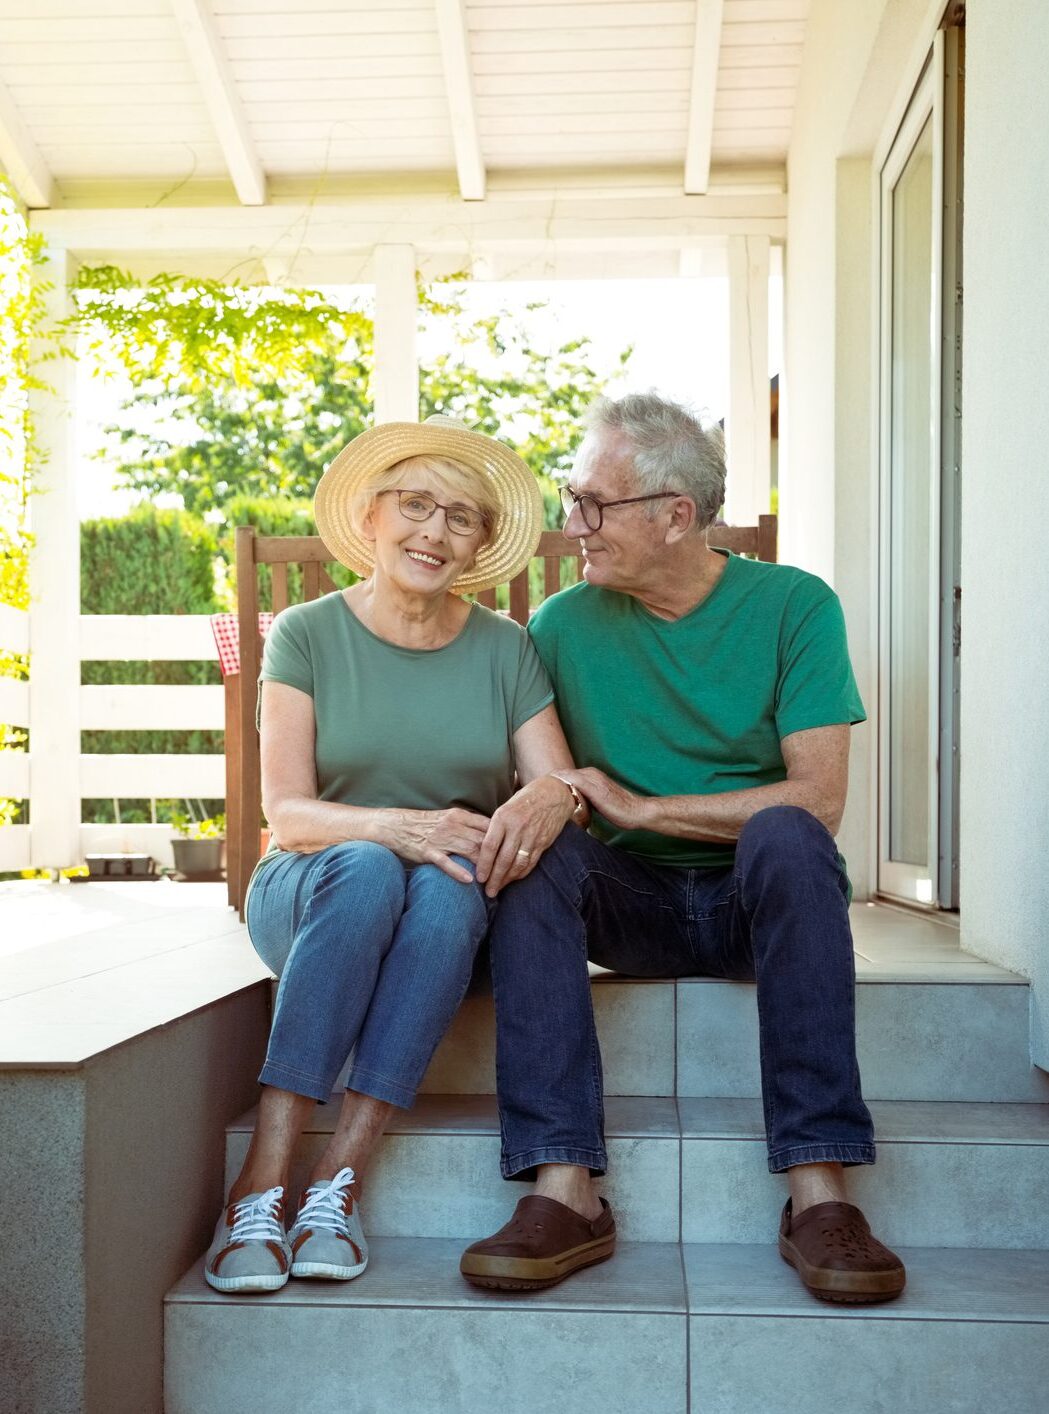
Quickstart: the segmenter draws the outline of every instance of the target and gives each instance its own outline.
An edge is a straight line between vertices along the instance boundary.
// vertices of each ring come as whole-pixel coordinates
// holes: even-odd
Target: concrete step
[[[674,1095],[676,1057],[675,1036],[676,983],[605,976],[596,977],[592,993],[607,1095]],[[493,1094],[495,1087],[495,1034],[494,1003],[486,987],[468,996],[435,1055],[421,1088],[424,1093]]]
[[[880,1237],[891,1245],[1049,1249],[1049,1106],[1033,1104],[934,1102],[871,1102],[879,1158],[876,1164],[850,1170],[850,1191]],[[681,1127],[682,1237],[685,1242],[758,1243],[777,1225],[787,1186],[783,1175],[769,1182],[761,1105],[757,1100],[679,1099]]]
[[[499,1175],[499,1126],[494,1096],[420,1096],[413,1110],[396,1114],[370,1170],[363,1204],[366,1233],[387,1236],[455,1237],[471,1241],[501,1227],[528,1186],[504,1182]],[[606,1121],[610,1171],[603,1189],[616,1211],[618,1230],[626,1241],[677,1242],[680,1231],[680,1127],[674,1099],[619,1097],[606,1101]],[[298,1148],[291,1186],[296,1194],[332,1130],[340,1097],[333,1095],[333,1104],[318,1106]],[[254,1121],[254,1110],[227,1128],[226,1189],[243,1162]]]
[[[352,1284],[293,1282],[271,1297],[220,1296],[204,1284],[199,1263],[170,1293],[165,1302],[166,1414],[267,1414],[307,1408],[315,1414],[477,1414],[496,1407],[504,1414],[527,1414],[560,1408],[579,1414],[682,1414],[689,1408],[717,1414],[820,1414],[837,1407],[861,1414],[977,1414],[1034,1414],[1049,1382],[1049,1253],[906,1250],[909,1291],[892,1305],[865,1309],[825,1306],[807,1295],[772,1247],[622,1244],[614,1259],[548,1291],[522,1295],[476,1291],[458,1275],[459,1243],[437,1239],[376,1238],[368,1271]]]
[[[871,1106],[879,1141],[879,1163],[854,1170],[854,1193],[884,1241],[905,1245],[1049,1248],[1045,1198],[1049,1190],[1049,1107],[1032,1104],[933,1102],[874,1102]],[[752,1099],[685,1099],[610,1097],[605,1105],[610,1171],[602,1187],[614,1209],[624,1241],[764,1243],[775,1230],[786,1193],[786,1178],[768,1176],[760,1102]],[[374,1163],[363,1202],[366,1232],[383,1236],[456,1237],[470,1241],[499,1227],[526,1189],[500,1180],[497,1110],[492,1096],[421,1096],[412,1112],[398,1112]],[[300,1144],[292,1183],[298,1188],[333,1127],[338,1103],[318,1107]],[[255,1116],[250,1111],[227,1130],[227,1185],[242,1163]]]
[[[706,1414],[824,1414],[833,1409],[859,1414],[1029,1414],[1044,1409],[1049,1370],[1049,1252],[899,1248],[908,1270],[908,1289],[898,1301],[868,1308],[837,1307],[813,1301],[772,1245],[684,1246],[689,1311],[691,1409]]]
[[[1030,988],[1020,978],[1012,981],[879,980],[860,972],[856,989],[857,1049],[864,1094],[868,1100],[1049,1102],[1049,1074],[1031,1064],[1029,1041]],[[754,985],[684,978],[676,985],[676,1094],[691,1097],[753,1097],[760,1094],[759,1048],[756,991]],[[969,974],[966,964],[957,965],[962,976]]]
[[[1024,980],[987,968],[996,981],[961,981],[974,975],[965,963],[950,966],[960,980],[933,980],[933,975],[897,982],[860,975],[857,987],[857,1044],[865,1095],[868,1099],[1049,1101],[1049,1075],[1031,1064],[1028,1043],[1030,991]],[[759,1096],[760,1086],[756,988],[749,984],[700,979],[642,981],[603,974],[594,978],[593,999],[608,1095]],[[495,1087],[495,1010],[489,994],[469,995],[436,1054],[421,1088],[423,1093],[493,1094]]]

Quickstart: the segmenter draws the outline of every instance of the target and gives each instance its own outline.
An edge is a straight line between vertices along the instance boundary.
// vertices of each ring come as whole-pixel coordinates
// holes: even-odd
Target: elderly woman
[[[444,417],[418,424],[388,424],[363,433],[339,454],[321,479],[314,502],[318,527],[335,557],[365,578],[349,589],[287,610],[275,619],[263,657],[260,719],[264,808],[277,842],[253,875],[247,902],[247,924],[255,950],[280,977],[256,1130],[206,1259],[205,1279],[221,1292],[276,1290],[291,1276],[346,1280],[361,1274],[369,1260],[354,1187],[394,1107],[410,1107],[434,1050],[461,1002],[499,888],[527,874],[570,819],[582,823],[587,807],[553,772],[572,767],[547,675],[519,626],[460,596],[503,582],[528,564],[542,526],[542,500],[532,473],[511,450]],[[351,1050],[353,1062],[335,1131],[312,1170],[299,1212],[286,1234],[283,1212],[293,1148],[314,1103],[326,1100]]]

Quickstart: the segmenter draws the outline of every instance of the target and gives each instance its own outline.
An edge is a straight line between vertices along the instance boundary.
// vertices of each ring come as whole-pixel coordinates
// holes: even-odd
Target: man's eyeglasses
[[[422,523],[431,518],[437,509],[444,509],[447,528],[453,533],[464,536],[476,533],[486,524],[486,516],[481,512],[459,503],[444,505],[427,493],[397,488],[392,488],[379,494],[397,494],[400,512],[408,519]]]
[[[588,529],[595,532],[601,529],[605,510],[612,507],[674,497],[682,493],[674,491],[668,491],[641,496],[608,501],[602,501],[591,495],[578,493],[568,485],[563,485],[560,490],[560,497],[566,516],[570,515],[575,505],[579,507],[584,523]]]

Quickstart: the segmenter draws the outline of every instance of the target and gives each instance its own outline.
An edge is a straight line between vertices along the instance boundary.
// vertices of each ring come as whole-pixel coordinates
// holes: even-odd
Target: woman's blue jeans
[[[566,1163],[605,1172],[601,1062],[592,1009],[587,958],[620,974],[642,977],[708,976],[757,982],[763,1105],[771,1171],[814,1162],[873,1163],[875,1156],[871,1118],[862,1099],[855,1047],[854,956],[848,918],[848,882],[831,835],[813,815],[797,807],[777,806],[760,811],[747,822],[738,841],[734,866],[716,870],[658,866],[602,844],[579,829],[568,826],[527,878],[505,889],[489,941],[497,1019],[497,1078],[503,1139],[502,1172],[506,1178],[530,1179],[539,1163]]]
[[[489,905],[479,885],[456,882],[434,865],[410,866],[382,845],[355,841],[335,845],[314,854],[287,853],[263,865],[251,884],[247,907],[248,932],[259,956],[280,978],[266,1060],[259,1083],[326,1101],[351,1050],[356,1052],[346,1088],[409,1108],[437,1045],[452,1020],[469,984],[474,957],[488,927]]]

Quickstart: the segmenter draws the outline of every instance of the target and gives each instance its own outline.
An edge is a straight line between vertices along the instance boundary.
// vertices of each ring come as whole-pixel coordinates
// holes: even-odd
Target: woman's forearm
[[[317,852],[332,845],[352,840],[368,841],[396,848],[398,819],[408,812],[389,809],[361,807],[291,795],[267,806],[266,813],[275,838],[282,849],[303,853]]]

